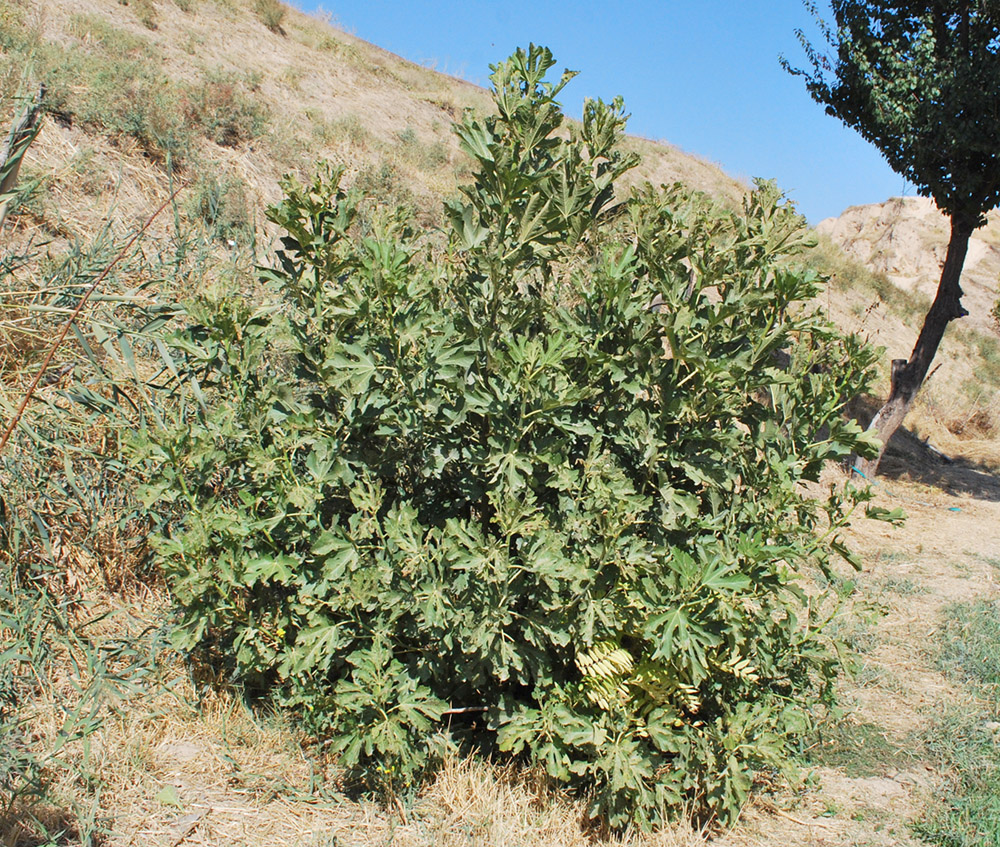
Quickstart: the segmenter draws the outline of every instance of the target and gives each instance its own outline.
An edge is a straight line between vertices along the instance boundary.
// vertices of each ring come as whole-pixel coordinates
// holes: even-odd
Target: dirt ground
[[[852,767],[818,767],[815,787],[796,797],[787,810],[759,801],[750,805],[740,826],[717,843],[721,845],[824,845],[845,847],[919,844],[906,826],[943,787],[941,777],[922,756],[915,739],[931,728],[933,719],[963,694],[936,668],[934,636],[942,621],[942,610],[950,604],[996,596],[1000,577],[1000,478],[961,459],[948,464],[922,448],[920,442],[903,432],[884,462],[884,474],[875,484],[875,505],[904,509],[908,519],[901,527],[863,519],[856,522],[850,537],[851,546],[863,557],[865,568],[857,579],[859,604],[847,614],[861,662],[852,678],[844,680],[841,690],[844,727],[866,732],[845,732],[860,743],[881,737],[868,756],[858,751],[856,756],[872,773],[851,774]],[[870,614],[866,621],[858,606],[868,606]]]

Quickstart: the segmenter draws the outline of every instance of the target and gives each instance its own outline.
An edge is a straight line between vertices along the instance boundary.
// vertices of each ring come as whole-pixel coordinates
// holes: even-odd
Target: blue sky
[[[629,132],[668,142],[718,164],[734,177],[774,177],[813,224],[857,204],[878,202],[895,195],[915,193],[864,140],[825,113],[807,94],[802,81],[782,71],[778,59],[784,53],[794,65],[805,62],[794,29],[809,29],[811,19],[799,0],[621,0],[617,3],[558,0],[487,2],[483,0],[353,0],[329,5],[323,7],[341,28],[406,58],[487,86],[490,65],[532,41],[551,47],[559,65],[581,72],[561,96],[567,113],[578,116],[583,98],[622,95],[631,114]],[[322,4],[298,0],[300,7],[313,11]]]

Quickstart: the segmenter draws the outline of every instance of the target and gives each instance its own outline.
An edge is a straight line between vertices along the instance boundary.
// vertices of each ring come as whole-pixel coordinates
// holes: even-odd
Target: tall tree
[[[889,398],[870,424],[885,445],[903,421],[924,381],[949,321],[968,314],[961,303],[960,279],[971,234],[986,222],[985,214],[1000,204],[1000,2],[996,0],[830,0],[833,22],[824,22],[813,2],[805,1],[833,52],[830,56],[813,46],[800,30],[797,34],[812,66],[811,71],[784,66],[794,74],[803,76],[811,96],[879,149],[893,169],[914,184],[923,196],[930,196],[950,219],[951,235],[937,293],[909,359],[893,359]],[[882,455],[863,463],[859,468],[869,476],[876,471]]]

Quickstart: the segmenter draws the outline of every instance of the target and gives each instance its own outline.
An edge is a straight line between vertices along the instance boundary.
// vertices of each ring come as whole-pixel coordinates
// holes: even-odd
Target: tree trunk
[[[903,422],[927,374],[949,321],[969,314],[961,305],[960,278],[967,253],[969,240],[976,226],[965,217],[952,216],[951,233],[947,254],[935,299],[927,314],[922,328],[909,360],[897,359],[892,361],[890,394],[888,400],[871,421],[868,429],[878,435],[882,445],[876,458],[857,462],[854,467],[870,479],[876,473],[888,441]]]

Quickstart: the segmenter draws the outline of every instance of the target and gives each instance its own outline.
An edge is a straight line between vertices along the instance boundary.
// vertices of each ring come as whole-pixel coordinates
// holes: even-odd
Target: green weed
[[[88,48],[96,48],[121,57],[126,55],[152,57],[150,42],[146,38],[134,34],[113,25],[101,16],[89,14],[73,14],[69,20],[69,31],[78,38],[86,42]]]
[[[83,148],[76,153],[70,163],[73,174],[74,183],[84,192],[92,196],[98,196],[107,185],[107,175],[99,164],[95,151],[91,148]]]
[[[203,175],[187,194],[187,207],[207,228],[212,239],[227,242],[234,241],[240,243],[250,241],[254,235],[254,228],[243,183],[238,179],[228,176]]]
[[[994,387],[1000,386],[1000,339],[980,332],[977,339],[977,350],[982,361],[982,365],[976,369],[977,377]]]
[[[353,148],[365,149],[371,145],[372,139],[371,134],[356,115],[351,114],[342,118],[331,121],[327,130],[330,138],[346,137]]]
[[[114,137],[134,139],[144,153],[156,162],[180,164],[190,151],[191,133],[179,108],[179,89],[157,71],[147,42],[97,19],[81,16],[73,21],[80,41],[68,47],[52,42],[43,43],[36,52],[40,74],[48,85],[47,108],[66,121],[76,121]]]
[[[856,778],[879,776],[906,768],[912,764],[915,757],[909,745],[902,745],[890,740],[884,728],[872,723],[858,723],[841,719],[831,720],[820,726],[817,740],[807,754],[807,761],[811,764],[840,769],[849,777]]]
[[[150,30],[156,30],[158,27],[158,17],[154,0],[130,0],[130,4],[137,17],[144,27]]]
[[[203,46],[205,42],[205,37],[200,33],[190,31],[186,31],[186,37],[180,43],[182,49],[190,55],[197,55],[199,51]]]
[[[940,635],[942,644],[940,658],[941,666],[952,676],[961,679],[994,700],[1000,689],[1000,610],[995,603],[983,600],[972,604],[959,604],[948,609],[946,624]]]
[[[422,171],[433,171],[449,163],[449,152],[447,146],[438,141],[430,144],[421,142],[412,128],[408,127],[396,135],[401,144],[400,151],[405,158],[412,162]]]
[[[882,581],[882,585],[886,591],[893,593],[900,596],[913,596],[929,593],[930,589],[925,585],[918,581],[908,577],[887,576]]]
[[[31,51],[48,86],[47,108],[68,123],[75,121],[120,140],[131,139],[138,143],[139,149],[155,162],[180,168],[193,154],[197,133],[222,146],[236,147],[264,135],[268,126],[268,110],[246,92],[246,82],[237,76],[210,71],[204,79],[187,87],[173,82],[159,73],[156,53],[148,40],[125,31],[95,15],[75,15],[70,21],[70,31],[78,41],[67,47],[51,41],[36,45]]]
[[[381,203],[405,207],[412,210],[416,207],[415,198],[398,168],[384,160],[377,164],[365,165],[358,174],[355,184],[355,188],[366,197],[374,199]]]
[[[287,65],[280,74],[280,80],[288,87],[294,90],[299,90],[302,80],[306,75],[306,70],[301,67],[293,65]]]
[[[261,136],[266,131],[268,120],[268,111],[260,101],[248,96],[244,91],[245,81],[236,76],[211,71],[203,81],[187,89],[184,94],[180,110],[190,124],[197,126],[206,137],[220,146],[237,147]]]
[[[65,569],[59,566],[21,573],[5,555],[0,557],[0,722],[0,834],[7,844],[11,833],[18,833],[17,844],[53,845],[71,843],[65,836],[76,835],[76,843],[101,843],[99,832],[105,828],[95,817],[99,804],[91,789],[86,759],[79,754],[111,710],[136,694],[156,678],[156,663],[165,650],[161,631],[140,634],[133,629],[122,639],[123,625],[113,638],[87,629],[89,617],[95,616],[90,604],[65,592]],[[72,775],[81,789],[69,797],[56,796],[52,782],[62,774]],[[37,727],[54,724],[51,733],[37,734]],[[124,613],[100,611],[102,617],[125,617]],[[69,673],[75,678],[71,687],[63,683]],[[38,721],[47,708],[52,712]]]
[[[950,787],[915,826],[915,831],[928,842],[945,847],[992,847],[1000,843],[1000,715],[997,696],[1000,691],[1000,609],[995,602],[982,600],[953,606],[946,611],[946,621],[941,633],[940,665],[952,678],[968,686],[976,697],[945,710],[929,733],[926,741],[929,752],[937,757],[949,778]]]
[[[7,212],[9,218],[13,220],[20,215],[25,215],[47,224],[50,231],[59,232],[59,225],[49,219],[52,208],[49,202],[49,191],[54,181],[50,173],[26,165],[22,170]]]
[[[71,340],[58,349],[45,381],[0,456],[0,839],[19,832],[17,844],[102,843],[98,788],[87,763],[87,740],[113,709],[155,687],[166,627],[140,632],[119,602],[116,611],[95,608],[95,594],[121,591],[152,580],[144,551],[149,518],[136,512],[135,477],[122,459],[121,442],[140,425],[144,415],[157,415],[149,386],[139,377],[135,356],[149,355],[155,333],[177,309],[150,291],[151,277],[167,283],[179,271],[174,250],[166,263],[153,264],[140,249],[123,254],[118,273],[111,274],[77,323]],[[26,380],[87,287],[124,246],[108,226],[87,244],[71,243],[63,254],[0,254],[0,420],[9,421]],[[74,785],[73,797],[57,796],[54,782]]]
[[[233,19],[237,18],[242,13],[242,8],[236,0],[211,0],[218,9],[227,17]]]

